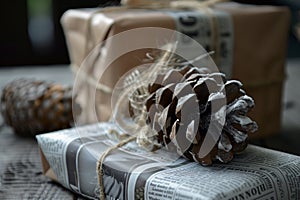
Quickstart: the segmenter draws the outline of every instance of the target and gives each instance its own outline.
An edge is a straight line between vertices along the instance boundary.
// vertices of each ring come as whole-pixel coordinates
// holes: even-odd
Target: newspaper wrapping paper
[[[165,152],[154,153],[145,151],[132,142],[108,155],[104,162],[104,185],[107,199],[158,199],[162,200],[177,199],[214,199],[219,200],[224,199],[228,200],[245,199],[300,199],[300,157],[251,145],[241,154],[236,156],[229,164],[215,164],[209,167],[204,167],[196,163],[188,161],[182,158],[173,161],[172,155]],[[40,147],[44,173],[67,188],[86,197],[96,199],[99,194],[96,166],[97,160],[105,150],[117,143],[112,137],[110,130],[117,130],[113,124],[107,123],[102,123],[36,136]]]

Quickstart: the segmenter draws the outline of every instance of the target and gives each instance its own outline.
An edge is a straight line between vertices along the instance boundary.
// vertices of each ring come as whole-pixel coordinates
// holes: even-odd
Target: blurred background
[[[120,0],[21,0],[1,1],[0,12],[0,85],[1,89],[8,82],[21,77],[35,77],[44,80],[51,80],[66,84],[72,84],[72,73],[69,67],[70,62],[65,39],[60,22],[61,17],[64,12],[69,9],[76,8],[101,7],[109,5],[118,5]],[[299,77],[300,77],[300,0],[236,0],[239,2],[263,5],[264,4],[280,6],[288,6],[291,12],[291,21],[288,42],[287,65],[286,70],[287,75],[284,89],[282,123],[282,134],[264,141],[254,141],[254,143],[300,155],[300,93],[298,88],[300,85]]]
[[[66,64],[70,62],[69,61],[66,45],[62,29],[60,23],[60,18],[65,11],[72,8],[77,8],[103,6],[111,4],[119,4],[118,0],[111,1],[107,0],[12,0],[8,1],[2,1],[0,9],[0,24],[1,28],[0,35],[0,66],[33,65]],[[299,12],[300,8],[300,2],[297,0],[260,0],[256,1],[250,0],[238,0],[241,2],[263,4],[284,5],[289,6],[292,12],[292,17],[289,41],[289,45],[288,58],[300,57],[300,44],[296,34],[296,26],[299,21],[300,16]]]
[[[94,7],[106,5],[108,1],[102,0],[11,0],[1,2],[0,11],[0,24],[1,28],[0,37],[0,66],[29,65],[67,64],[69,61],[67,50],[63,33],[60,23],[60,18],[65,11],[72,8]],[[113,3],[115,1],[109,1]]]

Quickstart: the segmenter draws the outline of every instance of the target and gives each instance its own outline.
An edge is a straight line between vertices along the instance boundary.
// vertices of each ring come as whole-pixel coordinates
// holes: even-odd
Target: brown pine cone
[[[18,79],[6,85],[2,92],[1,103],[1,112],[4,119],[5,123],[13,128],[15,133],[25,136],[29,136],[52,131],[67,128],[73,123],[72,102],[72,88],[40,81],[29,79]]]
[[[156,132],[153,142],[169,148],[175,147],[178,153],[189,159],[200,163],[204,165],[210,165],[215,159],[225,163],[231,161],[234,154],[243,151],[247,145],[247,139],[248,133],[256,131],[257,127],[256,123],[246,117],[247,111],[254,106],[254,102],[252,98],[246,95],[244,91],[241,89],[242,85],[239,81],[233,80],[226,80],[224,74],[220,73],[205,73],[205,70],[189,66],[180,69],[170,68],[167,72],[158,74],[153,82],[149,84],[147,90],[148,96],[145,102],[146,123],[150,131]],[[134,103],[130,102],[129,105],[130,114],[135,119],[137,115],[141,115],[141,111],[135,111]],[[131,96],[138,95],[142,89],[138,88]]]

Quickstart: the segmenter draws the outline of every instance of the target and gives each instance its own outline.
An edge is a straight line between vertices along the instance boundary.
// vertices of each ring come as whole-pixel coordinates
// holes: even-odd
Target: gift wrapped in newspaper
[[[107,39],[130,30],[146,27],[157,27],[180,31],[200,43],[208,52],[213,51],[212,57],[219,68],[229,77],[237,79],[243,82],[246,89],[256,102],[256,108],[251,115],[260,127],[260,133],[255,136],[264,137],[277,133],[280,129],[282,88],[285,74],[284,69],[289,23],[289,10],[284,7],[262,6],[245,5],[232,2],[213,4],[217,1],[209,1],[205,4],[194,1],[154,1],[130,0],[122,1],[123,5],[116,7],[112,7],[88,9],[75,9],[67,11],[62,18],[62,23],[67,41],[72,67],[77,74],[77,80],[82,80],[78,83],[77,102],[82,106],[82,112],[78,119],[77,123],[84,124],[108,120],[111,115],[111,91],[121,76],[129,70],[143,63],[149,48],[133,48],[144,46],[138,43],[144,43],[157,45],[166,39],[160,34],[147,33],[125,38],[117,42],[106,42]],[[108,57],[112,57],[123,48],[129,50],[112,61]],[[177,47],[181,48],[188,44],[188,40],[183,40]],[[101,78],[97,76],[100,72],[105,71]],[[193,48],[185,52],[194,54]],[[95,99],[90,95],[96,91]],[[91,114],[96,110],[96,117]]]
[[[180,199],[212,199],[216,200],[257,199],[300,199],[300,157],[289,154],[251,145],[242,153],[236,156],[230,163],[224,164],[218,162],[206,167],[179,157],[163,150],[154,152],[145,151],[138,146],[135,141],[130,142],[123,146],[116,148],[103,158],[103,154],[120,142],[124,140],[123,135],[117,134],[119,130],[116,125],[109,123],[100,123],[91,125],[39,135],[37,137],[41,153],[44,174],[72,191],[85,197],[97,199],[99,195],[100,186],[104,188],[106,199]],[[101,160],[103,172],[100,176],[103,180],[99,181],[98,165]]]

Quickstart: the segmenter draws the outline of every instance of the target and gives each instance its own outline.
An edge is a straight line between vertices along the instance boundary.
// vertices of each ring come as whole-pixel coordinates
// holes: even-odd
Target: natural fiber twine
[[[113,12],[125,10],[132,8],[138,8],[157,9],[161,8],[184,9],[198,9],[203,11],[209,16],[211,29],[213,33],[211,37],[212,44],[216,51],[220,51],[219,45],[218,30],[218,26],[217,22],[216,17],[212,11],[209,7],[217,3],[222,2],[229,1],[227,0],[210,0],[199,2],[195,0],[175,1],[169,1],[171,0],[163,1],[151,0],[147,1],[143,0],[123,0],[121,2],[122,6],[118,7],[109,7],[98,10],[91,15],[88,22],[88,28],[86,34],[86,38],[90,39],[86,42],[85,50],[87,55],[90,49],[90,44],[96,40],[92,37],[91,30],[91,23],[94,16],[98,13],[109,12]],[[98,185],[99,183],[100,194],[99,198],[102,200],[105,200],[105,194],[103,180],[103,174],[104,176],[103,167],[103,163],[106,157],[113,151],[125,145],[134,140],[136,140],[137,136],[132,136],[128,138],[121,141],[116,145],[108,149],[102,154],[97,163]],[[98,83],[98,81],[93,77],[82,71],[78,76],[92,85],[97,89],[107,94],[112,94],[112,89],[105,85]],[[79,66],[72,65],[72,69],[75,73],[79,71]],[[217,52],[215,59],[218,65],[219,59],[217,56],[218,54]]]

